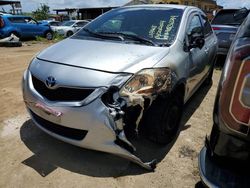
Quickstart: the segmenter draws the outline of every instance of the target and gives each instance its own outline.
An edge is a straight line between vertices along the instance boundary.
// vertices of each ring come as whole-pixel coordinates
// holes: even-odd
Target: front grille
[[[30,112],[35,121],[41,126],[47,130],[48,130],[58,135],[72,139],[77,140],[83,140],[87,134],[89,132],[85,130],[76,129],[62,126],[63,125],[59,125],[46,120],[40,117],[30,110]]]
[[[47,87],[46,87],[45,83],[33,76],[32,75],[32,79],[33,85],[37,92],[41,94],[44,97],[51,101],[64,101],[68,102],[77,101],[81,101],[83,100],[91,94],[94,90],[95,89],[81,89],[71,88],[61,87],[54,89],[50,89]]]

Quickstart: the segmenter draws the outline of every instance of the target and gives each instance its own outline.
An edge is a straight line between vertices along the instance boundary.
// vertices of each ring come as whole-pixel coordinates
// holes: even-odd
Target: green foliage
[[[45,38],[44,37],[36,36],[36,40],[34,41],[40,42],[44,42],[44,43],[48,42],[51,43],[49,42],[55,43],[53,42],[58,42],[64,39],[64,36],[60,35],[56,32],[54,33],[53,34],[53,39],[50,41],[49,41]]]
[[[40,36],[36,36],[36,41],[42,42],[46,42],[44,41],[48,40]]]
[[[50,7],[48,5],[44,4],[40,4],[40,7],[36,10],[32,12],[33,16],[36,20],[45,20],[49,18],[49,14],[50,10],[49,11]]]
[[[32,17],[33,15],[33,13],[25,12],[23,12],[22,15]]]
[[[53,34],[53,40],[56,41],[60,41],[66,38],[64,36],[59,34],[56,32]]]

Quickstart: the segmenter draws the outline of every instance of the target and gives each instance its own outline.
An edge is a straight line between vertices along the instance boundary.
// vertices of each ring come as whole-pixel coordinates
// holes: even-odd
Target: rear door
[[[38,22],[30,17],[26,17],[25,20],[26,24],[25,28],[26,28],[30,36],[39,36],[43,35],[43,31],[41,27],[42,27]]]
[[[209,71],[209,69],[214,62],[217,50],[217,40],[215,35],[214,34],[210,24],[207,18],[204,14],[201,14],[201,21],[203,25],[204,30],[205,46],[205,51],[206,59],[207,63],[205,68],[204,71],[207,72]]]
[[[21,33],[19,34],[23,37],[27,37],[29,36],[29,32],[26,26],[27,25],[25,21],[24,17],[19,17],[21,16],[16,17],[14,16],[10,16],[12,17],[8,17],[9,22],[10,21],[12,25],[15,29],[16,30]]]

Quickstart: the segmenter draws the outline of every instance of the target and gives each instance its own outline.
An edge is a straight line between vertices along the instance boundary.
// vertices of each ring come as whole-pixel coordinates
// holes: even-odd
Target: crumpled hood
[[[142,45],[134,44],[126,44],[119,42],[98,41],[92,40],[70,39],[66,39],[48,48],[42,52],[37,56],[40,59],[52,62],[54,62],[80,67],[98,70],[117,73],[120,72],[136,73],[137,72],[144,68],[148,68],[152,67],[157,63],[169,52],[169,48],[165,47],[159,47]]]

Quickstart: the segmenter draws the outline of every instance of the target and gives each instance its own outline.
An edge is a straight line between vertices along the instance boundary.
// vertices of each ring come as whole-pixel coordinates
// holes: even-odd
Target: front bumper
[[[198,161],[200,176],[202,181],[207,187],[214,188],[225,187],[229,188],[238,187],[249,187],[250,183],[250,178],[249,171],[246,170],[248,169],[241,169],[240,171],[230,168],[232,164],[233,163],[226,165],[228,166],[222,165],[214,160],[213,159],[209,154],[208,150],[205,146],[201,151],[199,155]]]
[[[144,163],[137,157],[130,152],[126,147],[122,147],[124,144],[134,149],[131,143],[127,139],[123,130],[118,127],[118,123],[122,125],[122,122],[115,120],[111,113],[111,109],[103,103],[101,97],[107,90],[106,88],[101,88],[97,89],[81,103],[75,102],[69,102],[65,103],[61,102],[53,102],[49,101],[38,93],[34,88],[32,83],[31,72],[26,72],[23,81],[23,96],[27,109],[30,114],[32,119],[38,127],[50,135],[56,138],[71,144],[81,147],[110,153],[126,158],[148,170],[153,170],[156,164],[154,160],[148,163]],[[122,142],[122,144],[116,144]]]
[[[56,31],[57,33],[58,34],[64,36],[66,36],[66,31],[60,29]]]

